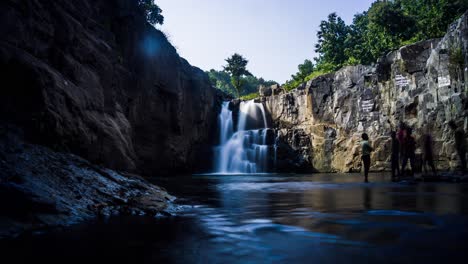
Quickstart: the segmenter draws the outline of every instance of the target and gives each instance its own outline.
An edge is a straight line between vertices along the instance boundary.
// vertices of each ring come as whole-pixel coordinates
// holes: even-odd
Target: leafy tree
[[[224,71],[228,72],[230,74],[231,78],[231,82],[234,87],[235,88],[237,93],[237,97],[240,97],[245,83],[245,81],[241,78],[245,76],[249,76],[253,75],[246,69],[248,62],[249,61],[242,56],[236,53],[231,56],[231,57],[226,59],[227,64],[228,65],[224,66]]]
[[[365,41],[373,57],[378,58],[388,51],[400,47],[404,41],[409,40],[416,34],[416,21],[402,10],[399,5],[392,1],[386,1],[384,2],[374,2],[368,12],[368,21],[367,32],[365,35]]]
[[[304,63],[298,65],[298,72],[295,74],[291,75],[292,80],[304,82],[307,76],[311,74],[314,70],[314,66],[311,60],[306,59],[305,61],[304,59]]]
[[[396,0],[395,3],[410,16],[415,19],[418,30],[415,36],[415,40],[421,40],[440,37],[446,33],[448,25],[456,19],[468,9],[468,0]]]
[[[231,85],[230,76],[227,72],[223,71],[217,71],[213,69],[206,73],[208,74],[211,84],[218,89],[224,92],[233,96],[237,95],[236,94],[236,91],[232,84]]]
[[[349,65],[366,64],[371,64],[375,60],[371,53],[366,40],[366,36],[369,22],[367,12],[355,15],[352,24],[349,28],[349,33],[346,39],[345,44],[346,48],[345,53],[347,60],[345,64]]]
[[[339,68],[347,59],[345,52],[345,42],[349,31],[349,27],[345,23],[336,13],[330,13],[327,20],[321,21],[320,28],[317,34],[318,42],[315,47],[315,51],[320,55],[316,60],[318,65],[327,63],[331,64],[335,66],[335,68]]]
[[[224,92],[233,96],[237,96],[237,92],[232,83],[231,82],[231,78],[228,72],[222,71],[218,71],[211,69],[210,71],[206,72],[210,79],[211,84],[216,88],[221,90]],[[241,77],[243,85],[243,89],[240,94],[241,98],[244,98],[244,96],[256,93],[258,93],[258,89],[259,85],[270,86],[277,83],[271,80],[267,81],[262,78],[258,78],[252,75],[248,76]]]
[[[149,23],[154,25],[158,24],[162,25],[164,22],[164,18],[162,14],[161,15],[162,11],[159,7],[159,6],[154,3],[154,0],[138,0],[138,4],[139,6],[144,12]]]

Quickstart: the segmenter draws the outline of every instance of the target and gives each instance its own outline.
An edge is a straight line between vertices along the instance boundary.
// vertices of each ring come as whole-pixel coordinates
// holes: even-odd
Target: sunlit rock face
[[[163,34],[147,23],[137,6],[138,1],[128,0],[111,1],[107,0],[59,1],[37,0],[33,1],[1,1],[0,6],[0,23],[2,37],[0,41],[0,77],[5,85],[0,91],[0,121],[19,125],[26,133],[29,139],[59,149],[69,151],[111,168],[148,174],[155,174],[173,171],[192,171],[210,160],[206,153],[210,153],[211,141],[216,132],[216,119],[219,107],[215,90],[210,86],[208,77],[199,69],[192,66],[179,55]]]
[[[450,27],[449,31],[444,38],[425,41],[403,47],[386,55],[373,66],[353,66],[345,67],[335,73],[324,75],[307,82],[289,93],[267,96],[261,97],[279,133],[278,164],[284,164],[283,170],[298,170],[339,171],[344,172],[361,170],[359,140],[363,132],[368,132],[375,150],[372,154],[372,169],[377,170],[389,169],[390,164],[390,131],[398,129],[400,120],[413,127],[415,137],[418,143],[417,157],[421,158],[422,144],[419,140],[425,128],[433,134],[436,165],[439,169],[455,169],[458,165],[454,144],[453,133],[447,125],[448,121],[453,120],[462,128],[467,129],[467,84],[464,80],[468,78],[467,63],[468,37],[467,14]],[[453,55],[456,48],[461,48],[464,65],[453,64]]]

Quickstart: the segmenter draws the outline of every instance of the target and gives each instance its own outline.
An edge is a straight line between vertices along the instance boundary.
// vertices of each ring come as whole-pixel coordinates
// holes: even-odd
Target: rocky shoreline
[[[0,238],[11,237],[26,231],[68,225],[88,220],[100,216],[123,215],[147,215],[152,216],[172,214],[172,202],[176,198],[167,193],[164,189],[154,185],[137,175],[121,173],[93,164],[73,154],[57,152],[46,147],[27,143],[23,139],[19,130],[10,126],[1,126],[0,134]]]

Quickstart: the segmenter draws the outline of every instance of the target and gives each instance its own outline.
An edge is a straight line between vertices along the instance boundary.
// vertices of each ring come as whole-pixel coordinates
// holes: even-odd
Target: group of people
[[[409,176],[406,170],[409,161],[411,167],[411,175],[414,175],[416,156],[416,141],[412,134],[412,129],[404,123],[400,123],[399,132],[391,131],[391,170],[392,180],[396,180],[400,177]],[[428,171],[428,166],[432,171],[433,176],[437,175],[436,167],[434,162],[433,147],[433,140],[429,130],[427,128],[421,139],[423,154],[422,164],[426,175]],[[454,131],[455,146],[460,160],[462,173],[464,174],[466,169],[466,150],[465,135],[463,130],[459,129],[454,121],[450,121],[448,125]],[[362,149],[362,161],[364,169],[365,182],[368,182],[368,175],[371,161],[370,156],[373,149],[369,141],[369,136],[363,132],[361,145]]]

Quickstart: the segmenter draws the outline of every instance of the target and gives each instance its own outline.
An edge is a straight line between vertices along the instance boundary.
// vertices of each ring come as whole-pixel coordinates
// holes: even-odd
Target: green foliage
[[[208,74],[211,84],[218,89],[230,95],[234,96],[237,94],[236,93],[235,89],[231,83],[230,76],[227,72],[223,71],[217,71],[213,69],[209,70],[211,71],[205,72]]]
[[[308,81],[323,75],[333,72],[332,70],[319,70],[317,71],[311,73],[311,74],[307,76],[306,81]]]
[[[328,63],[335,65],[337,68],[343,64],[347,60],[345,52],[345,44],[348,33],[350,29],[340,17],[335,13],[331,13],[326,21],[321,21],[320,28],[318,32],[317,31],[318,42],[315,46],[315,50],[319,55],[317,60],[317,64]]]
[[[303,81],[301,80],[290,80],[281,86],[288,91],[290,91],[298,87],[299,86],[303,83],[318,77],[322,75],[327,74],[333,71],[334,70],[316,70],[312,72],[307,76],[305,77]]]
[[[159,7],[159,6],[154,3],[154,0],[138,0],[138,4],[145,14],[148,22],[154,25],[158,24],[162,25],[164,22],[164,18],[162,14],[161,15],[162,11]]]
[[[311,60],[306,59],[303,64],[299,64],[298,67],[298,72],[295,74],[291,75],[292,79],[288,81],[283,85],[285,89],[289,91],[295,88],[301,84],[302,83],[306,81],[307,76],[311,74],[314,71],[315,67]]]
[[[236,53],[230,57],[226,59],[227,64],[228,65],[224,66],[224,71],[228,72],[230,74],[231,78],[231,82],[237,93],[237,97],[240,97],[243,90],[244,84],[246,83],[243,77],[253,75],[246,69],[247,63],[248,65],[248,60],[243,57],[243,56]]]
[[[210,79],[212,85],[216,88],[222,90],[222,91],[235,97],[237,96],[237,92],[232,83],[229,73],[222,71],[217,71],[213,69],[207,72]],[[262,78],[258,78],[252,75],[242,77],[243,89],[240,94],[241,97],[249,94],[256,93],[260,85],[269,86],[277,83],[274,81],[266,81]]]
[[[326,20],[321,21],[317,35],[319,41],[315,46],[315,50],[319,55],[314,59],[316,63],[312,74],[304,78],[299,74],[292,75],[292,79],[286,82],[283,86],[288,90],[294,89],[306,80],[310,79],[312,75],[318,75],[334,71],[345,65],[371,64],[386,53],[399,47],[427,39],[440,37],[444,35],[450,23],[463,14],[468,8],[468,0],[376,0],[366,12],[356,14],[351,25],[347,25],[336,13],[331,13]],[[453,59],[453,65],[460,63],[460,59]],[[453,51],[454,58],[458,57],[459,51]]]
[[[251,100],[259,97],[260,96],[258,92],[253,92],[255,93],[251,93],[246,95],[241,96],[240,99],[248,101],[249,100]]]
[[[298,72],[295,74],[291,75],[292,80],[304,82],[307,76],[313,72],[314,70],[314,66],[311,60],[306,59],[303,64],[299,64],[298,67]]]
[[[416,22],[417,31],[415,35],[419,41],[421,40],[440,37],[444,35],[449,24],[451,23],[461,15],[468,9],[468,0],[396,0],[395,3],[410,16],[413,17]]]
[[[463,67],[464,61],[463,53],[461,47],[451,47],[450,51],[449,52],[449,63],[454,66],[459,67]]]

